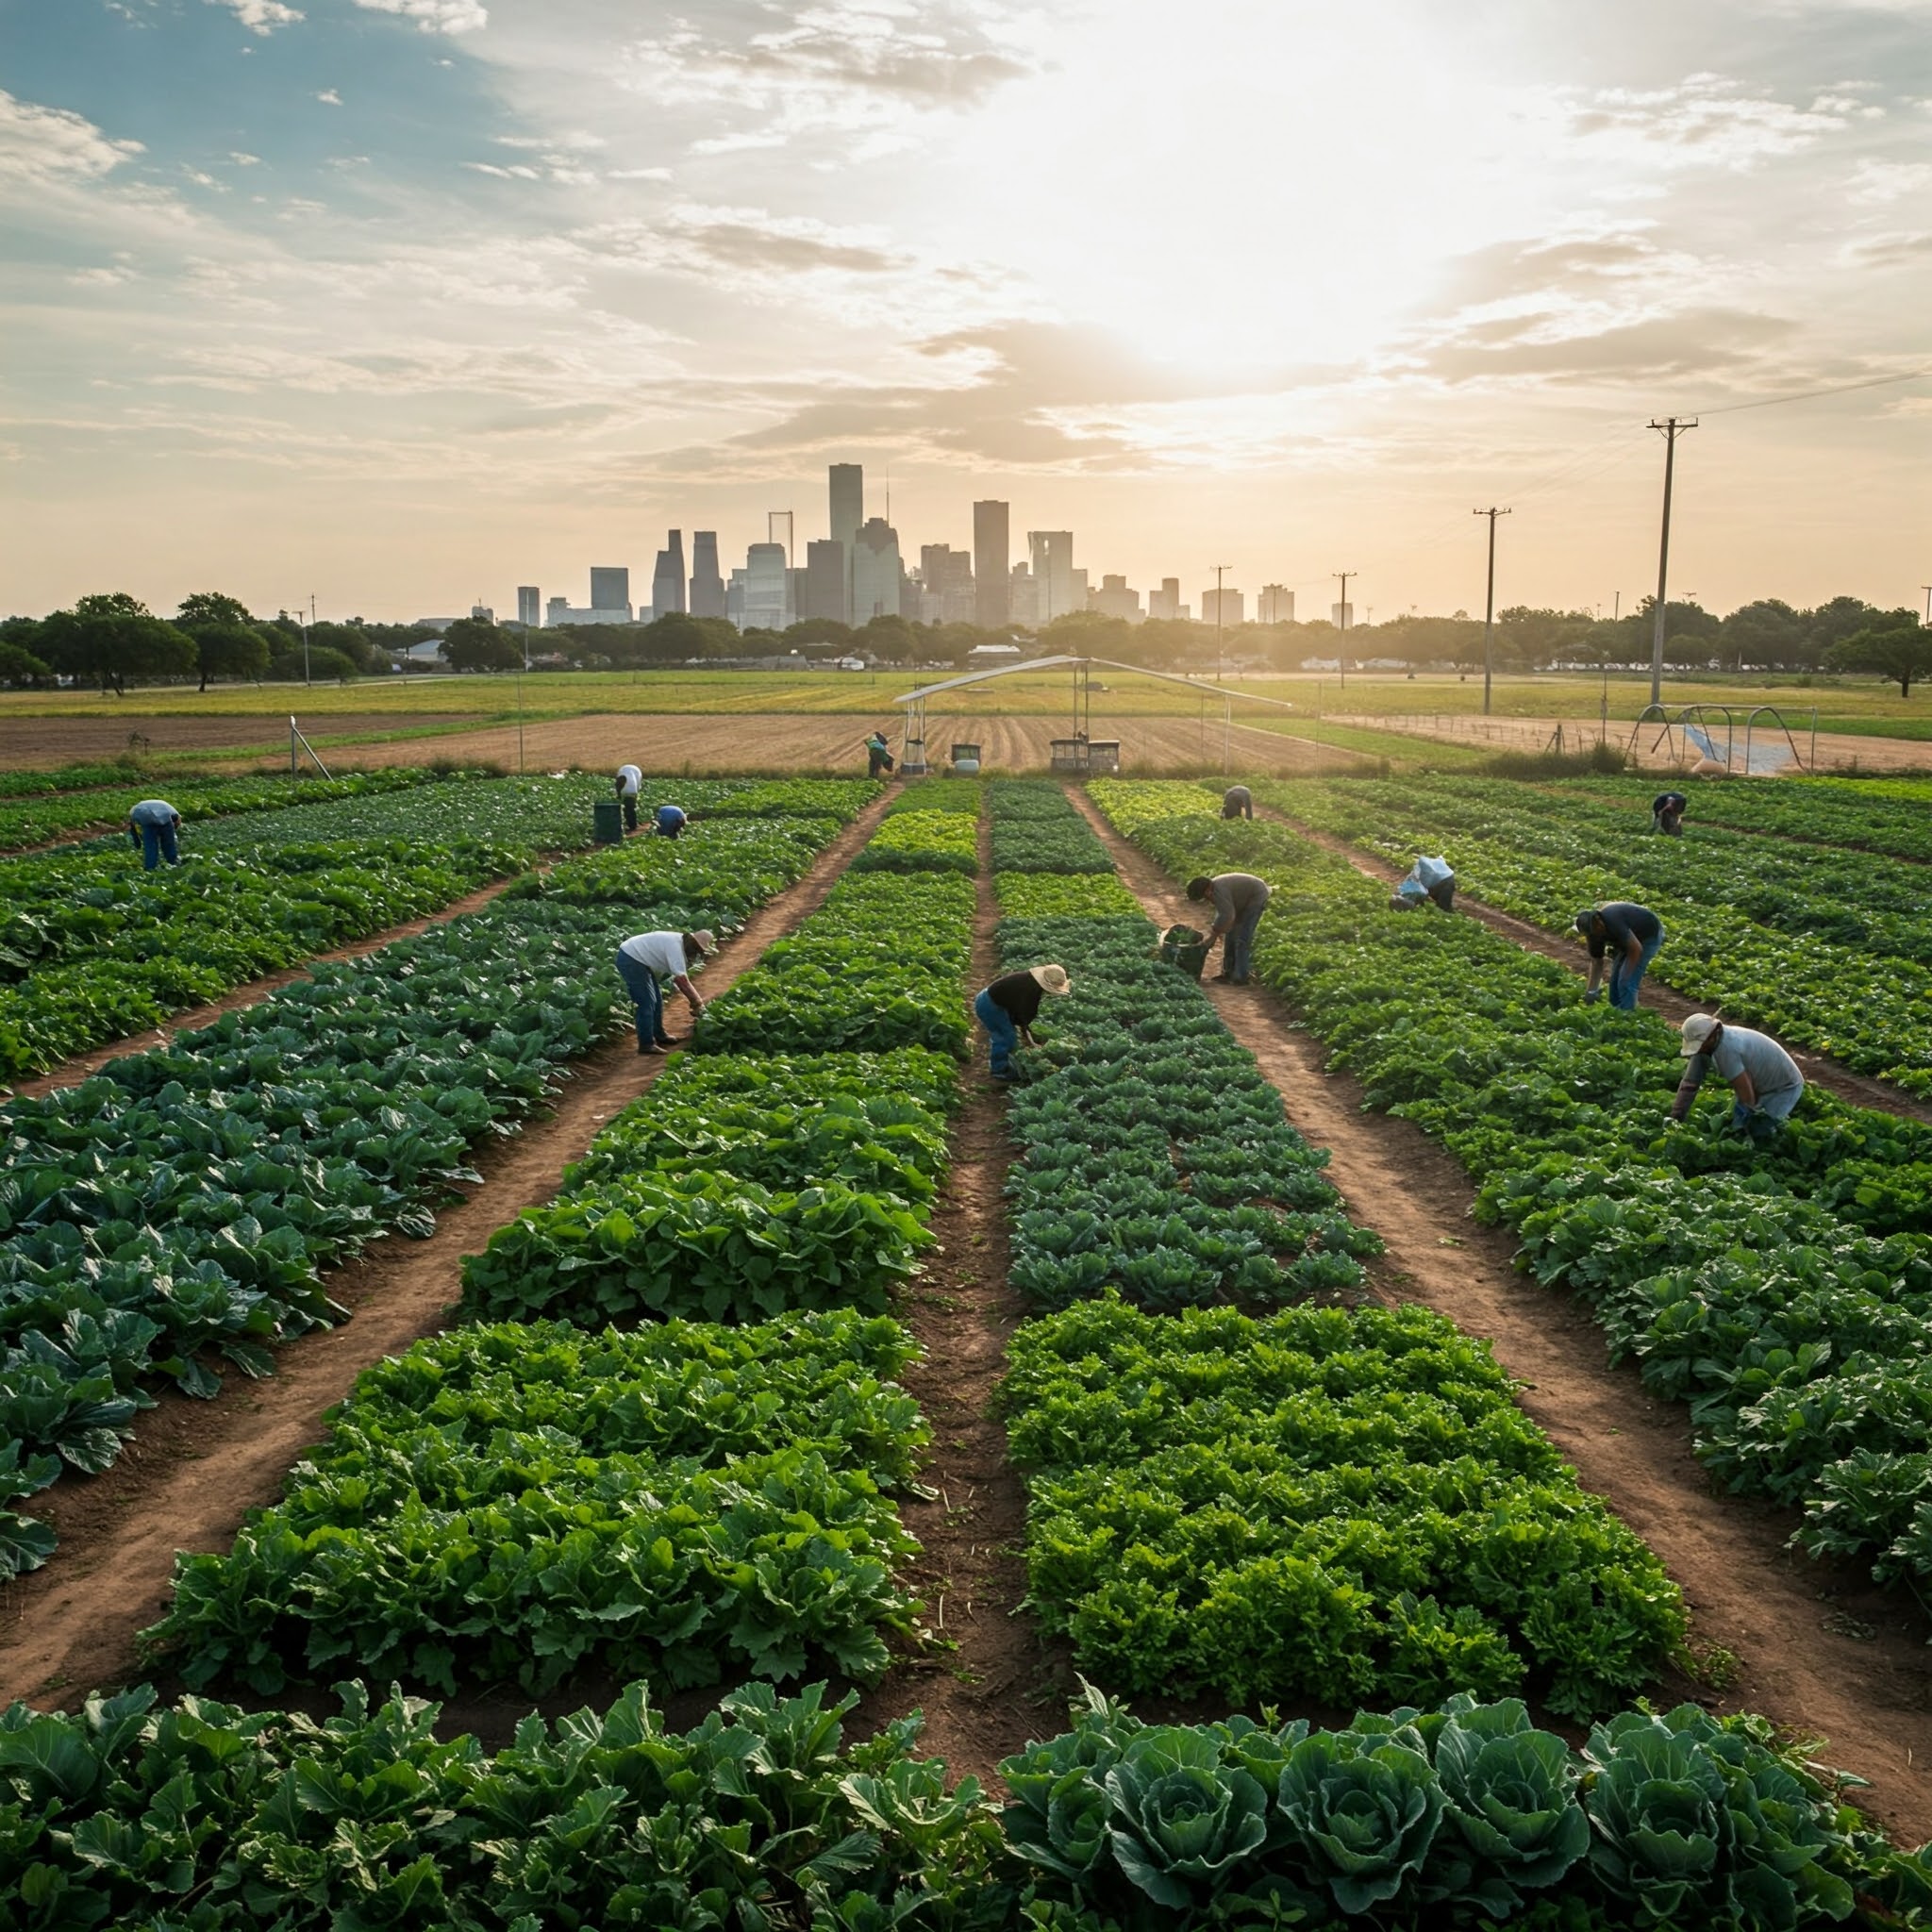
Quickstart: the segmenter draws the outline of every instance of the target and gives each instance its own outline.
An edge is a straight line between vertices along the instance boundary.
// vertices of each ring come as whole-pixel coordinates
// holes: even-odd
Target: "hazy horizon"
[[[1037,7],[983,0],[713,0],[682,12],[608,0],[1,0],[0,206],[9,240],[0,456],[8,525],[0,609],[40,612],[91,591],[127,590],[165,611],[195,589],[391,621],[513,604],[519,582],[583,602],[591,564],[627,564],[638,600],[667,526],[716,529],[727,571],[775,508],[795,512],[798,545],[825,532],[825,464],[862,461],[870,513],[891,508],[908,564],[931,541],[970,549],[974,498],[1008,500],[1016,560],[1030,528],[1072,528],[1079,566],[1146,589],[1172,575],[1195,609],[1219,563],[1248,599],[1277,581],[1316,619],[1347,568],[1357,620],[1482,608],[1483,528],[1471,508],[1500,503],[1498,603],[1628,609],[1655,583],[1663,414],[1703,415],[1679,446],[1671,591],[1719,610],[1757,596],[1920,606],[1932,567],[1926,442],[1932,365],[1932,0],[1546,8],[1521,0],[1451,17],[1413,0],[1369,0],[1346,12],[1252,0]]]

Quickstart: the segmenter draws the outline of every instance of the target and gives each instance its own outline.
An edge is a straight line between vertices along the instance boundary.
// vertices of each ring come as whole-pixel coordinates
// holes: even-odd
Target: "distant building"
[[[682,534],[677,528],[668,531],[666,546],[656,554],[650,615],[653,619],[674,613],[683,613],[686,609],[686,574]]]
[[[1352,602],[1331,604],[1330,610],[1330,621],[1336,627],[1343,629],[1353,626],[1354,617]]]
[[[744,630],[756,628],[783,631],[793,622],[791,575],[783,544],[774,542],[750,544],[743,578],[743,601],[738,627]]]
[[[974,624],[976,620],[976,596],[972,555],[942,544],[922,545],[920,572],[922,584],[921,621],[930,624]]]
[[[1011,566],[1008,575],[1008,621],[1011,625],[1031,628],[1039,625],[1039,588],[1028,563],[1017,562]]]
[[[518,622],[528,630],[540,627],[541,620],[541,594],[540,586],[520,586],[517,591],[518,609]]]
[[[1295,622],[1295,592],[1277,584],[1265,585],[1258,596],[1256,621],[1262,625],[1291,624]]]
[[[557,595],[549,599],[545,620],[546,625],[552,627],[571,621],[571,608],[566,596]]]
[[[629,599],[627,567],[591,567],[590,608],[595,611],[609,614],[591,621],[613,622],[631,622],[632,608]]]
[[[974,527],[972,565],[975,586],[975,622],[981,628],[999,629],[1010,622],[1009,592],[1010,541],[1008,503],[986,499],[973,506]]]
[[[1220,591],[1203,591],[1201,603],[1202,622],[1225,628],[1244,624],[1244,593],[1237,590],[1224,589]]]
[[[969,667],[975,669],[989,669],[1020,661],[1024,655],[1019,645],[1008,643],[984,643],[971,647],[966,654],[965,660]]]
[[[690,590],[689,613],[695,618],[723,618],[725,614],[725,586],[720,571],[716,531],[693,531]]]
[[[1069,531],[1035,531],[1027,533],[1032,575],[1036,584],[1036,624],[1042,625],[1086,608],[1084,583],[1076,589],[1073,558],[1073,533]]]
[[[1186,616],[1186,609],[1180,601],[1179,581],[1176,577],[1162,578],[1158,590],[1151,590],[1148,594],[1148,618],[1153,621],[1176,621]]]
[[[848,577],[845,544],[835,539],[809,541],[806,546],[806,567],[794,574],[797,579],[795,605],[798,618],[845,623],[848,605]]]
[[[627,624],[634,620],[628,608],[618,609],[569,606],[563,598],[551,599],[547,609],[546,626],[551,627],[561,625],[589,625]]]
[[[730,574],[725,594],[725,614],[728,621],[741,630],[744,628],[744,609],[747,572],[744,568],[734,568]]]
[[[469,613],[472,620],[493,625],[495,621],[493,609],[479,603],[473,604]]]
[[[863,622],[863,617],[855,621],[850,572],[856,567],[858,532],[864,522],[863,466],[857,464],[833,464],[828,467],[829,538],[843,546],[847,576],[844,607],[837,616],[845,623]]]
[[[903,575],[897,532],[882,518],[874,517],[861,525],[852,550],[850,569],[852,621],[860,626],[877,615],[901,615],[901,589]]]
[[[1089,608],[1108,616],[1137,623],[1144,619],[1140,593],[1127,586],[1124,575],[1105,575],[1099,590],[1090,593]]]

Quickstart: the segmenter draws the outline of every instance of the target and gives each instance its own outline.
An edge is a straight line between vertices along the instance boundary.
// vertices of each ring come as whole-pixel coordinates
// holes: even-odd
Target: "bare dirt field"
[[[73,763],[110,760],[134,755],[232,751],[239,747],[272,746],[285,757],[288,740],[286,720],[227,715],[201,717],[148,714],[116,709],[97,717],[0,716],[0,769],[51,769]],[[302,732],[311,740],[372,729],[372,719],[357,714],[304,713]],[[408,725],[419,729],[463,722],[465,713],[437,713],[409,717]],[[433,754],[418,751],[418,760]]]

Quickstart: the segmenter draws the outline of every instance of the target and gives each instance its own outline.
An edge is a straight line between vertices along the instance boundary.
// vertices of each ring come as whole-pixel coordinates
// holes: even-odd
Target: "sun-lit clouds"
[[[240,24],[258,36],[267,37],[278,28],[301,23],[306,17],[303,11],[279,0],[208,0],[208,4],[223,6],[233,13]]]
[[[1645,90],[1614,88],[1567,96],[1569,131],[1626,160],[1746,171],[1774,158],[1795,154],[1862,121],[1882,118],[1883,108],[1842,91],[1822,93],[1801,103],[1753,91],[1735,78],[1715,73],[1698,73],[1671,87]]]
[[[1869,158],[1860,161],[1853,172],[1847,190],[1848,197],[1856,203],[1876,207],[1932,191],[1932,162],[1900,162]]]
[[[338,90],[331,88],[316,92],[312,97],[319,103],[326,106],[340,107],[343,105],[342,97]]]
[[[458,35],[483,29],[488,24],[488,8],[477,0],[353,0],[361,10],[400,16],[414,21],[422,32]]]
[[[62,108],[36,105],[0,90],[0,185],[31,186],[98,179],[144,151],[142,142],[112,139],[84,116]]]

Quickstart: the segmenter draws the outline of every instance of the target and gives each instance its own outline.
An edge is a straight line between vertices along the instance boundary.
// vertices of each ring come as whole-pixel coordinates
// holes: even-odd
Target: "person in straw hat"
[[[1806,1089],[1803,1074],[1788,1052],[1770,1036],[1703,1014],[1691,1014],[1681,1023],[1681,1057],[1688,1062],[1670,1115],[1679,1123],[1688,1118],[1699,1088],[1712,1070],[1728,1082],[1736,1097],[1730,1125],[1761,1141],[1772,1138],[1794,1108]]]
[[[691,968],[716,952],[716,939],[709,930],[691,932],[658,931],[637,934],[622,941],[617,954],[617,971],[636,1008],[637,1052],[642,1056],[663,1051],[678,1041],[663,1029],[663,995],[660,981],[669,980],[685,997],[695,1020],[707,1004],[690,978]]]
[[[1030,1047],[1037,1044],[1031,1030],[1044,995],[1065,996],[1073,991],[1070,977],[1059,964],[1042,964],[1005,975],[982,990],[973,1001],[974,1014],[990,1034],[991,1075],[995,1080],[1008,1081],[1013,1077],[1012,1054],[1021,1041]]]

